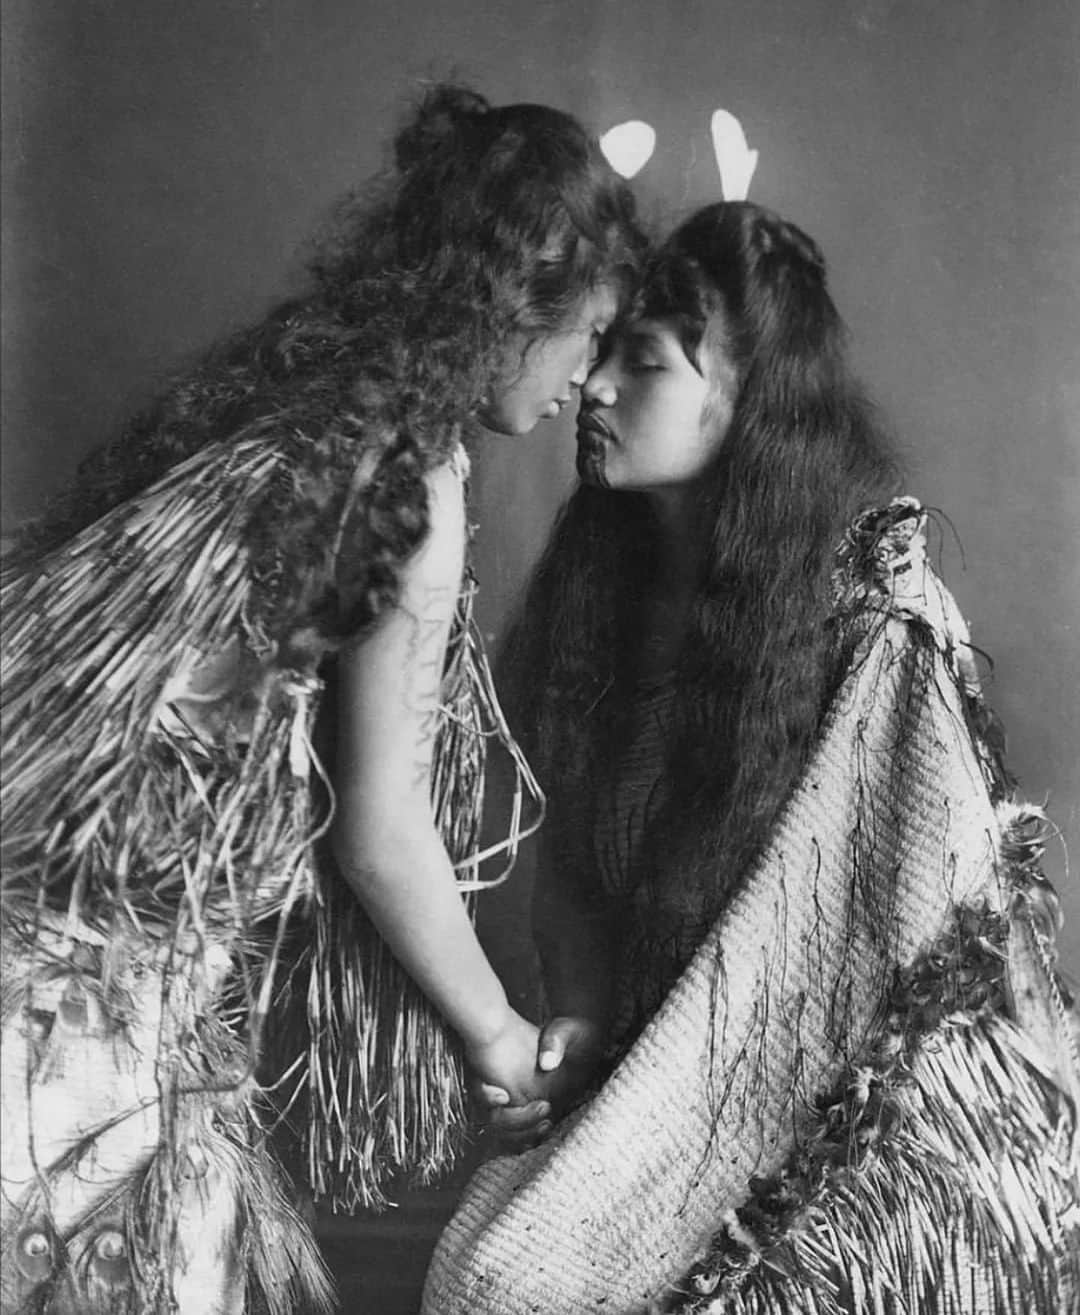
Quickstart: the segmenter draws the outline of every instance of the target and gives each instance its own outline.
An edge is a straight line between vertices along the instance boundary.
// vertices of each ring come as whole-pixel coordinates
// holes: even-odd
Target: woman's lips
[[[586,414],[579,417],[577,424],[577,433],[579,441],[595,444],[598,439],[611,441],[614,437],[607,425],[597,416],[593,414]]]
[[[603,488],[609,487],[605,472],[606,458],[606,441],[613,437],[607,426],[596,415],[585,415],[578,418],[577,439],[578,449],[576,463],[578,473],[583,482]]]

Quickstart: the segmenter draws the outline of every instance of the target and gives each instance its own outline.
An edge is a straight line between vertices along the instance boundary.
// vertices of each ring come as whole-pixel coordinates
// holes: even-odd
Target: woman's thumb
[[[545,1027],[541,1036],[538,1058],[538,1066],[542,1072],[550,1072],[556,1069],[561,1065],[566,1053],[566,1039],[563,1034],[563,1030],[559,1025],[562,1020],[555,1020]]]

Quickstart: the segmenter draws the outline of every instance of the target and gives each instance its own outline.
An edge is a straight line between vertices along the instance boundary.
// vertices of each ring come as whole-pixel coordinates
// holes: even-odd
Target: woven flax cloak
[[[266,1132],[280,1115],[299,1131],[314,1193],[347,1207],[379,1206],[385,1179],[399,1171],[430,1177],[450,1161],[464,1126],[462,1084],[456,1046],[317,853],[334,799],[312,739],[323,690],[322,663],[338,641],[311,619],[335,588],[347,524],[367,494],[376,462],[360,447],[350,485],[315,441],[264,435],[207,448],[36,564],[5,579],[3,965],[2,1309],[219,1313],[324,1311],[334,1300],[309,1230],[289,1204]],[[471,617],[471,583],[466,580],[447,658],[432,788],[437,819],[465,890],[473,885],[485,746],[500,741],[516,756],[520,783],[530,784],[499,713]],[[295,612],[271,636],[260,604],[276,583],[252,571],[246,529],[269,500],[301,517],[314,500],[333,507],[341,531],[335,544],[314,540]]]
[[[821,1315],[1062,1315],[1080,1304],[1080,1150],[1076,1112],[1080,1082],[1073,1023],[1054,972],[1055,902],[1039,871],[1040,817],[1012,800],[992,720],[980,696],[962,618],[925,559],[922,509],[906,498],[860,519],[838,554],[836,608],[866,624],[866,637],[824,723],[817,747],[767,847],[645,1031],[594,1099],[530,1154],[490,1161],[475,1175],[436,1250],[425,1288],[425,1315],[625,1315],[662,1311]]]

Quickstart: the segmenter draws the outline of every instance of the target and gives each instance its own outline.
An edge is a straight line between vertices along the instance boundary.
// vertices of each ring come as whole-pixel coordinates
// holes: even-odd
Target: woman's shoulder
[[[854,517],[836,550],[832,579],[834,608],[840,612],[856,610],[866,605],[891,607],[920,592],[927,567],[926,542],[927,512],[919,500],[911,496],[899,496],[884,504],[865,508]]]
[[[833,575],[834,612],[841,615],[877,614],[893,620],[915,624],[937,649],[950,656],[964,684],[974,691],[979,687],[973,659],[969,629],[956,601],[929,558],[927,544],[928,511],[916,497],[900,496],[884,505],[868,508],[856,516],[838,550]]]
[[[464,447],[459,446],[452,451],[447,459],[430,467],[423,478],[431,501],[438,500],[444,507],[463,507],[470,470],[470,462]]]
[[[910,569],[913,560],[925,556],[927,514],[921,502],[912,495],[894,497],[890,502],[865,508],[856,515],[849,526],[837,552],[837,572],[853,577],[862,576],[871,581],[883,582]]]
[[[464,566],[467,526],[464,473],[456,458],[452,458],[426,471],[424,478],[428,508],[428,533],[415,555],[404,567],[403,582],[430,587],[459,586]]]

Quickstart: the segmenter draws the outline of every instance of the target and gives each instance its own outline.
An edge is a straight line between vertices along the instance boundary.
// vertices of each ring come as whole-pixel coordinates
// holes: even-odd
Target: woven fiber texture
[[[43,917],[32,931],[5,926],[3,1059],[0,1102],[3,1126],[4,1254],[0,1277],[0,1309],[13,1312],[37,1310],[50,1293],[57,1309],[130,1313],[172,1310],[210,1315],[239,1315],[250,1299],[269,1315],[325,1312],[333,1307],[332,1284],[309,1231],[300,1219],[254,1117],[246,1054],[227,1028],[214,1020],[213,1003],[230,964],[223,947],[167,945],[132,934],[104,936],[87,925]],[[138,1264],[137,1283],[128,1268],[131,1256]]]
[[[295,1120],[312,1191],[351,1208],[382,1204],[384,1182],[398,1171],[426,1177],[450,1165],[467,1121],[458,1044],[385,948],[318,842],[329,826],[335,798],[316,735],[332,655],[341,644],[350,516],[370,492],[374,455],[358,444],[350,483],[318,442],[266,436],[205,448],[34,564],[4,578],[3,796],[4,804],[2,1015],[3,1039],[0,1237],[4,1309],[32,1308],[59,1292],[72,1309],[161,1315],[239,1312],[322,1315],[334,1302],[312,1234],[293,1207],[269,1146],[285,1119]],[[488,747],[502,745],[516,763],[518,789],[505,848],[512,860],[531,779],[501,716],[471,610],[474,582],[465,573],[444,667],[432,786],[432,809],[466,899],[479,888],[477,838]],[[324,501],[334,511],[341,543],[312,533],[310,560],[285,562],[265,579],[254,566],[244,528],[270,505],[295,526]],[[464,485],[468,464],[462,450],[453,465]],[[297,586],[281,603],[280,575]]]
[[[897,977],[971,909],[1001,918],[1013,899],[996,816],[970,727],[961,674],[950,639],[956,606],[920,559],[918,580],[875,630],[829,712],[818,747],[766,851],[631,1051],[594,1100],[528,1155],[489,1161],[474,1177],[432,1260],[425,1293],[424,1315],[624,1315],[687,1305],[711,1311],[937,1310],[899,1298],[876,1306],[843,1275],[843,1239],[818,1240],[820,1286],[781,1271],[770,1293],[745,1296],[746,1272],[700,1263],[721,1232],[757,1264],[762,1250],[735,1213],[753,1199],[752,1183],[784,1180],[803,1149],[821,1136],[823,1097],[849,1085],[882,1030]],[[1061,1107],[1048,1099],[1041,1151],[1055,1156],[1062,1211],[1080,1199]],[[935,1269],[918,1251],[933,1225],[916,1218],[909,1272]],[[939,1309],[989,1313],[967,1280],[968,1301]],[[1053,1065],[1043,1062],[1037,1081],[1056,1091]],[[1006,1212],[1028,1209],[1018,1193]],[[881,1264],[881,1292],[890,1289],[890,1275]],[[951,1259],[965,1270],[962,1248]]]

